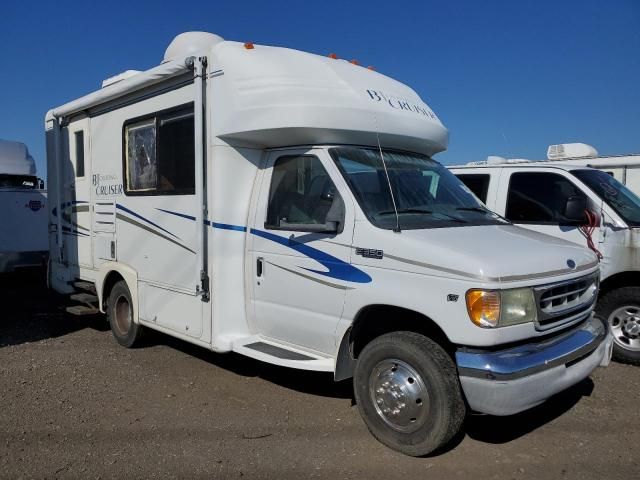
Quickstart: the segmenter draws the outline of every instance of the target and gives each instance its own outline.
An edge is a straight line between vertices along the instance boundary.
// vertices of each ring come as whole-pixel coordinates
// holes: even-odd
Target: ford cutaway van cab
[[[154,329],[221,353],[231,351],[283,367],[332,372],[336,380],[352,378],[358,407],[369,429],[382,443],[410,455],[423,455],[445,444],[461,429],[467,410],[507,416],[532,407],[587,377],[598,366],[608,364],[611,343],[604,324],[592,314],[600,282],[597,255],[584,247],[514,226],[486,209],[453,174],[430,157],[447,147],[447,131],[434,113],[412,89],[384,75],[341,60],[288,49],[226,41],[211,33],[186,33],[173,40],[161,65],[145,72],[129,72],[108,80],[102,89],[50,111],[46,117],[51,199],[50,285],[59,292],[73,293],[76,286],[94,286],[97,308],[106,313],[117,342],[131,348],[145,328]],[[80,154],[85,176],[77,175]]]
[[[614,357],[620,361],[640,365],[640,259],[638,253],[640,246],[640,198],[617,180],[608,172],[566,162],[550,162],[540,161],[451,167],[452,171],[492,210],[519,226],[589,247],[601,257],[601,283],[596,312],[609,323],[614,339]]]

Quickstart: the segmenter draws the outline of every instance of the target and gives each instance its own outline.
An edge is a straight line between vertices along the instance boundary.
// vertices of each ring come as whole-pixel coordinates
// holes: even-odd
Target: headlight
[[[528,288],[517,289],[505,290],[501,291],[502,308],[499,322],[499,326],[505,326],[535,321],[537,311],[534,297],[532,289]]]
[[[466,295],[467,308],[471,320],[478,326],[488,328],[512,325],[534,321],[536,317],[536,310],[533,292],[530,288],[522,288],[499,291],[476,289],[469,290]]]

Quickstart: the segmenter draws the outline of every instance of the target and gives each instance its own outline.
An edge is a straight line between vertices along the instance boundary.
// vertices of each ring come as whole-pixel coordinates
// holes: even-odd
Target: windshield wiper
[[[476,206],[474,207],[456,207],[456,210],[461,211],[474,211],[486,213],[495,213],[493,212],[487,208],[479,207],[480,206]]]
[[[507,219],[493,211],[485,207],[475,206],[473,207],[456,207],[457,212],[458,211],[471,211],[489,214],[493,215],[505,221],[509,222]]]
[[[414,214],[422,214],[437,215],[441,215],[449,219],[459,223],[469,223],[465,220],[443,212],[434,212],[431,210],[416,208],[406,208],[397,210],[398,214],[407,214],[405,213]],[[395,214],[397,212],[392,210],[388,210],[377,213],[380,215],[386,215]]]
[[[397,212],[399,214],[409,213],[422,214],[431,214],[434,212],[433,211],[425,209],[413,208],[406,208],[404,209],[398,209]],[[378,215],[385,215],[396,214],[396,210],[385,210],[387,211],[378,212]]]

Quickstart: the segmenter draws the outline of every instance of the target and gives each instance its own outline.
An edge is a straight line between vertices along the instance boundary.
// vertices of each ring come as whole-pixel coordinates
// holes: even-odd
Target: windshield
[[[640,226],[640,198],[634,193],[606,172],[598,170],[585,170],[573,170],[572,173],[584,183],[597,195],[601,198],[630,226]]]
[[[413,229],[477,225],[499,224],[506,223],[480,203],[470,190],[443,166],[428,157],[417,154],[357,147],[340,147],[330,149],[330,153],[347,181],[360,206],[370,221],[376,226],[387,229]],[[390,191],[389,183],[393,192],[393,199]],[[394,199],[398,214],[397,221]],[[380,157],[384,156],[384,165]]]
[[[36,177],[23,175],[16,175],[0,174],[0,188],[20,188],[33,189],[37,188],[38,183]]]

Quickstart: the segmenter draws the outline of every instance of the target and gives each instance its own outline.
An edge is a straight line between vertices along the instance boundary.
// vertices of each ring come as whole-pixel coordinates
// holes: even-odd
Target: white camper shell
[[[466,407],[503,416],[528,409],[589,375],[596,366],[608,364],[611,343],[604,326],[592,313],[598,285],[597,257],[585,248],[513,227],[485,210],[458,180],[429,156],[447,148],[447,129],[412,89],[388,77],[348,62],[288,49],[226,41],[210,33],[186,33],[173,40],[160,67],[110,78],[103,89],[49,111],[46,118],[52,229],[50,283],[59,292],[72,293],[79,280],[95,285],[100,310],[107,313],[116,340],[131,347],[143,328],[151,328],[219,352],[233,351],[262,361],[293,368],[333,372],[336,379],[354,378],[356,400],[369,429],[385,444],[411,455],[422,455],[446,443],[461,427]],[[582,290],[569,304],[563,293],[578,284]]]
[[[24,143],[0,139],[0,211],[2,212],[0,230],[0,273],[10,272],[18,268],[44,266],[48,252],[48,236],[47,232],[48,216],[46,205],[46,192],[42,187],[42,182],[36,175],[35,162]]]

